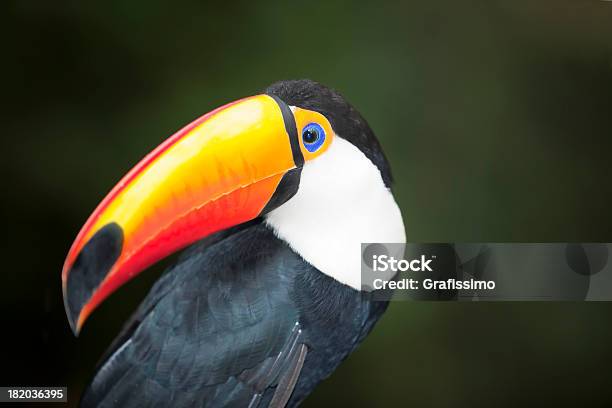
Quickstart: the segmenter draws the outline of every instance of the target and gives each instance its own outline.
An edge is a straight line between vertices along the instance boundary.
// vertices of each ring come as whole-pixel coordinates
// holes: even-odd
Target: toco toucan
[[[297,405],[359,345],[387,308],[387,302],[373,300],[373,292],[361,288],[361,242],[406,242],[402,216],[390,189],[392,178],[389,164],[368,122],[337,92],[311,80],[291,80],[274,83],[261,94],[235,101],[204,115],[174,134],[139,162],[106,196],[84,225],[68,253],[62,275],[65,309],[75,335],[93,310],[116,289],[159,260],[186,247],[176,263],[161,276],[108,351],[82,396],[81,406],[90,407],[281,407]]]

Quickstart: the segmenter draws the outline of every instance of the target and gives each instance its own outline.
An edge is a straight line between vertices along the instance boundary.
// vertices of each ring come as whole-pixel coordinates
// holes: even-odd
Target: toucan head
[[[107,297],[126,282],[157,261],[211,234],[259,217],[306,260],[325,273],[348,285],[359,288],[359,272],[354,263],[337,257],[352,256],[359,262],[359,242],[400,242],[405,240],[403,222],[390,190],[391,178],[390,167],[374,134],[362,116],[337,92],[310,80],[276,82],[260,94],[230,103],[200,117],[174,134],[146,156],[108,193],[83,226],[68,253],[61,273],[66,311],[72,328],[77,334],[91,312]]]

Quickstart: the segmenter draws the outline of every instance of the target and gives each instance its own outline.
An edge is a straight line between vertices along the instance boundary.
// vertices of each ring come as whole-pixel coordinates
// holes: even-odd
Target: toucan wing
[[[262,224],[255,224],[215,242],[193,249],[160,279],[100,367],[81,400],[84,407],[206,406],[284,406],[298,378],[307,353],[296,307],[291,297],[292,277],[308,266]]]

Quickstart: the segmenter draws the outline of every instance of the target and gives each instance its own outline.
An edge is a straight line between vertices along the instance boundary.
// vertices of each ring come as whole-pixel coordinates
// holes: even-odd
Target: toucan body
[[[280,407],[297,405],[359,345],[385,311],[388,304],[360,286],[361,242],[405,242],[404,224],[390,189],[391,175],[388,162],[367,122],[339,93],[310,80],[277,82],[263,93],[223,106],[188,125],[149,154],[108,194],[83,227],[69,253],[62,274],[66,310],[72,328],[77,334],[90,313],[111,293],[155,262],[185,247],[177,262],[162,275],[106,354],[82,397],[81,406],[92,407]]]

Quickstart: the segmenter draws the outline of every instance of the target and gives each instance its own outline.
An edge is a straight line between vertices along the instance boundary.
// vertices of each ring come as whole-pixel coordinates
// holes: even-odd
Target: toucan
[[[391,190],[392,176],[389,164],[376,137],[365,119],[340,93],[317,82],[303,79],[275,82],[260,94],[232,102],[200,117],[164,141],[127,173],[102,201],[83,226],[68,253],[61,275],[66,315],[76,336],[94,309],[122,285],[159,260],[183,249],[176,262],[158,279],[106,353],[80,399],[83,407],[279,407],[299,405],[365,338],[387,308],[388,302],[377,300],[361,283],[361,243],[406,241],[402,216]]]

